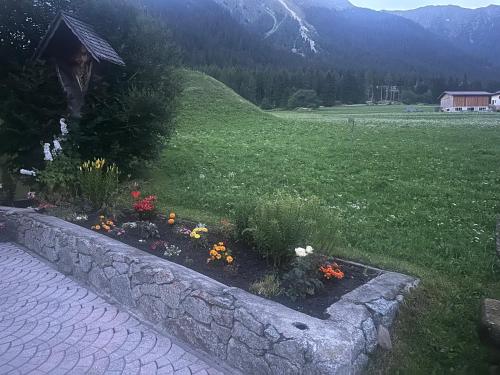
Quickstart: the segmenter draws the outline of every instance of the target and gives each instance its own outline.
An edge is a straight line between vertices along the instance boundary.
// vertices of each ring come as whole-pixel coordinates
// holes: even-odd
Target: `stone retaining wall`
[[[0,221],[4,221],[17,242],[54,264],[58,270],[87,284],[98,292],[114,299],[152,323],[159,329],[177,336],[247,374],[357,374],[365,367],[369,354],[377,347],[377,331],[380,325],[387,327],[392,323],[403,294],[416,285],[417,280],[399,273],[383,272],[366,284],[345,295],[327,310],[331,316],[329,320],[322,320],[297,312],[282,305],[259,297],[237,288],[229,287],[185,267],[159,258],[97,233],[59,219],[39,214],[29,210],[0,207]]]

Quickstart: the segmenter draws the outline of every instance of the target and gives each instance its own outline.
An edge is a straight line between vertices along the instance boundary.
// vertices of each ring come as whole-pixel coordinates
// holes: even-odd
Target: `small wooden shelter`
[[[52,22],[46,34],[40,42],[35,52],[34,60],[44,60],[54,64],[61,84],[67,96],[69,112],[72,117],[79,118],[95,65],[106,63],[110,63],[122,66],[126,64],[109,43],[97,34],[91,26],[79,20],[65,12],[60,12]]]

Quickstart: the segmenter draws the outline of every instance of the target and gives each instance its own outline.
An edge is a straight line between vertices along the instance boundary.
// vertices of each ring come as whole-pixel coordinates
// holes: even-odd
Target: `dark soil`
[[[152,250],[150,245],[159,238],[140,241],[140,236],[137,230],[126,230],[125,234],[118,236],[112,232],[108,233],[100,231],[101,233],[149,253],[187,267],[229,286],[236,287],[249,291],[250,285],[267,274],[273,272],[273,268],[250,247],[240,242],[231,240],[220,233],[209,232],[203,236],[205,240],[193,240],[188,236],[177,232],[182,225],[192,230],[196,225],[192,223],[182,222],[177,219],[174,225],[169,225],[164,217],[151,221],[159,227],[160,239],[183,250],[179,256],[169,257],[163,256],[163,251]],[[324,280],[325,286],[324,290],[312,297],[294,301],[283,295],[278,296],[271,299],[293,309],[321,319],[327,319],[329,315],[324,312],[329,306],[339,300],[341,296],[364,284],[377,275],[375,271],[359,266],[337,260],[346,276],[341,280]],[[226,247],[230,249],[235,260],[233,268],[225,266],[221,263],[215,262],[207,263],[208,253],[212,245],[220,241],[224,242]],[[75,223],[87,228],[98,223],[98,215],[89,215],[89,220]],[[137,217],[130,215],[118,223],[137,221]]]

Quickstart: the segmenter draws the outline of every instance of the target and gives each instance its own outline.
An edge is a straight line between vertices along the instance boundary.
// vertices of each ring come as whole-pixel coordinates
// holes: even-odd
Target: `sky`
[[[428,5],[446,5],[450,4],[457,5],[468,8],[475,8],[487,6],[491,4],[500,5],[500,0],[443,0],[445,1],[437,0],[350,0],[353,5],[369,8],[377,10],[385,9],[386,10],[401,10],[412,9]]]

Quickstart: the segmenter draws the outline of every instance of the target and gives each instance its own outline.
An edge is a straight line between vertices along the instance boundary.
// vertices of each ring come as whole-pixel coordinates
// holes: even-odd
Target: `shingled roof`
[[[109,43],[97,34],[94,30],[92,26],[77,19],[64,12],[60,12],[50,26],[46,34],[42,39],[35,53],[35,59],[41,58],[52,38],[60,27],[61,23],[65,24],[82,44],[87,50],[96,62],[107,61],[119,65],[126,65],[122,59]]]
[[[447,94],[453,96],[492,96],[493,94],[489,92],[481,91],[445,91],[437,98],[439,99],[443,97],[443,96]]]

